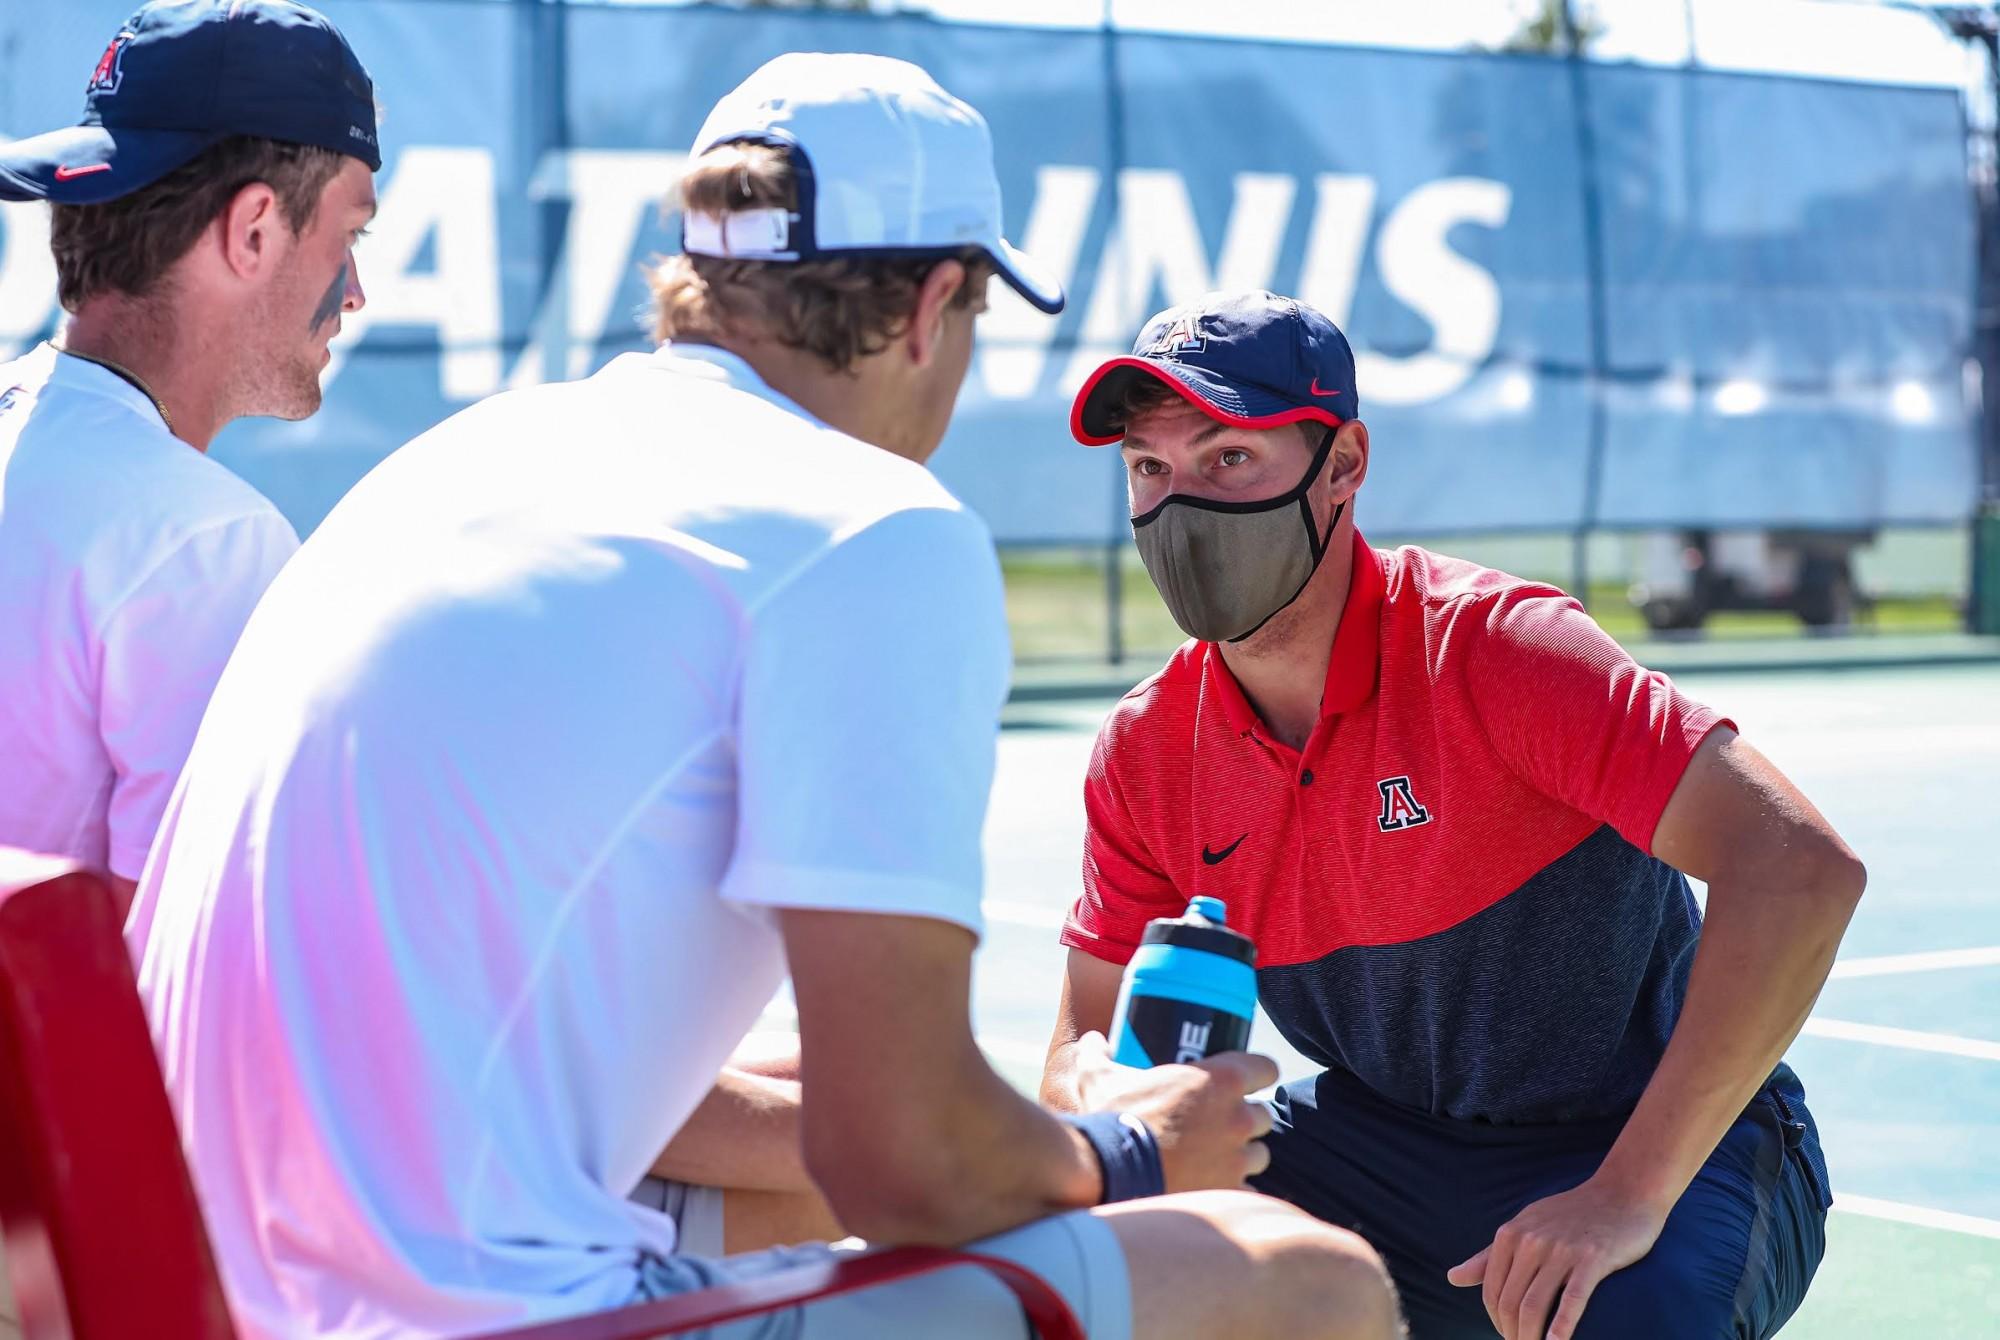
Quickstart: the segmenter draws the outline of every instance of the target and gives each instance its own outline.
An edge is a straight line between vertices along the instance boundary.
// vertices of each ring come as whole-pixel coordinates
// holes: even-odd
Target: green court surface
[[[1798,781],[1867,862],[1871,883],[1822,1001],[1791,1054],[1820,1123],[1837,1199],[1825,1262],[1807,1305],[1785,1332],[1789,1340],[1923,1337],[1927,1340],[2000,1340],[2000,854],[2000,666],[1966,666],[1680,675],[1681,686],[1736,719],[1747,737]],[[1075,888],[1082,827],[1080,784],[1094,731],[1108,702],[1024,703],[1009,710],[987,834],[989,931],[976,968],[976,1025],[990,1056],[1017,1083],[1032,1085],[1050,1029],[1062,954],[1054,935]],[[1288,1077],[1309,1069],[1261,1019],[1255,1045],[1279,1057]]]

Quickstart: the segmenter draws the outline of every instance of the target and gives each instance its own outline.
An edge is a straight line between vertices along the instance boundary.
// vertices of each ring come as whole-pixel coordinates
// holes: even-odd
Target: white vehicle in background
[[[1788,531],[1691,529],[1650,533],[1641,540],[1630,600],[1654,632],[1698,631],[1712,612],[1727,610],[1790,611],[1811,629],[1835,629],[1849,625],[1866,601],[1856,583],[1852,555],[1875,538],[1872,532],[1801,530]]]

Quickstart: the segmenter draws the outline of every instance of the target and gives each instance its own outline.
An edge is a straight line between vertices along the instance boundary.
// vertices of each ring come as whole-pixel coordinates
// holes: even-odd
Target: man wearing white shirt
[[[980,837],[1009,662],[999,571],[986,529],[923,469],[952,413],[990,273],[1053,312],[1062,292],[1000,237],[1000,198],[984,121],[913,66],[876,57],[793,55],[772,62],[716,107],[697,139],[684,195],[687,250],[655,276],[663,347],[619,359],[587,381],[515,391],[465,411],[392,456],[342,502],[273,585],[219,686],[134,908],[141,984],[226,1284],[246,1335],[447,1336],[587,1311],[757,1275],[843,1250],[817,1243],[733,1256],[627,1194],[654,1167],[702,1168],[724,1185],[756,1162],[800,1164],[846,1228],[875,1241],[964,1243],[1029,1265],[1062,1292],[1094,1337],[1390,1337],[1397,1322],[1382,1263],[1357,1238],[1240,1188],[1262,1165],[1269,1060],[1240,1054],[1136,1073],[1087,1061],[1085,1112],[1065,1124],[995,1076],[972,1040],[968,1000],[982,877]],[[1023,1336],[1013,1296],[963,1268],[721,1328],[727,1337]],[[758,1105],[715,1080],[789,967],[802,1026],[803,1110]]]
[[[85,124],[0,146],[0,199],[49,201],[60,301],[73,314],[61,336],[0,369],[0,843],[74,858],[107,869],[130,893],[215,681],[255,603],[298,540],[267,499],[204,454],[227,422],[252,413],[302,419],[318,409],[327,342],[362,301],[350,248],[375,207],[371,172],[379,167],[371,83],[343,37],[321,15],[283,0],[179,0],[144,6],[113,39],[90,76]]]

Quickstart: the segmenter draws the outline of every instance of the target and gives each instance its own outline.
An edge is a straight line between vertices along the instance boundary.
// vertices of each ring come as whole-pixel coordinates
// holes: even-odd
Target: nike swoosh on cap
[[[1335,397],[1340,394],[1340,390],[1324,390],[1319,386],[1316,375],[1309,388],[1311,395],[1322,397]]]
[[[65,165],[56,167],[53,174],[56,180],[64,181],[99,172],[111,170],[112,165],[108,163],[100,163],[80,166],[71,166]]]
[[[1218,864],[1229,857],[1247,836],[1247,832],[1219,852],[1211,851],[1205,843],[1202,850],[1202,858],[1205,864],[1212,865]]]

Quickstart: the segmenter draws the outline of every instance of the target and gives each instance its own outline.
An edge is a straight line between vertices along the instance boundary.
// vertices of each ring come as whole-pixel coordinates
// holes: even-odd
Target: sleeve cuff
[[[1624,836],[1648,855],[1653,854],[1653,840],[1661,817],[1703,742],[1718,728],[1738,729],[1733,721],[1704,706],[1697,706],[1686,714],[1678,724],[1680,734],[1686,745],[1685,750],[1677,755],[1663,752],[1651,776],[1644,779],[1637,793],[1644,796],[1645,809],[1637,815],[1644,825]]]
[[[1113,940],[1097,934],[1085,928],[1072,917],[1065,924],[1059,938],[1064,946],[1082,951],[1102,960],[1121,966],[1129,962],[1136,950],[1136,944]]]
[[[730,902],[767,907],[926,917],[962,926],[983,940],[983,919],[978,888],[942,880],[842,869],[820,869],[754,861],[739,861],[732,865],[722,883],[719,896]]]

